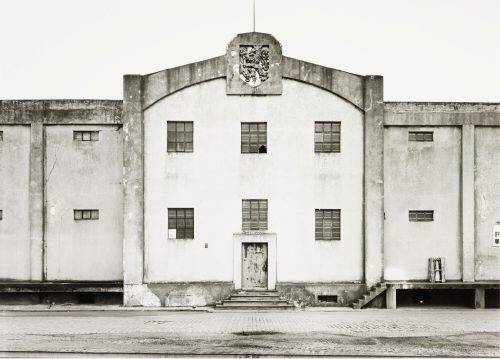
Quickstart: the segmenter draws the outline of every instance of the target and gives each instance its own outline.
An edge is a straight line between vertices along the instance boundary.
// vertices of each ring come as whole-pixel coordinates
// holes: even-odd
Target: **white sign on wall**
[[[500,246],[500,223],[498,223],[494,225],[493,230],[493,246]]]

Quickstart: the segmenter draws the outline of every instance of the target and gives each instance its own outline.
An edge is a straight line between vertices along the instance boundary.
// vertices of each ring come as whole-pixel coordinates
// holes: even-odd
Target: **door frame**
[[[238,290],[242,289],[242,249],[243,243],[266,243],[268,248],[268,277],[267,290],[274,290],[276,286],[277,274],[276,258],[277,256],[277,238],[276,233],[233,233],[233,281],[235,289]]]

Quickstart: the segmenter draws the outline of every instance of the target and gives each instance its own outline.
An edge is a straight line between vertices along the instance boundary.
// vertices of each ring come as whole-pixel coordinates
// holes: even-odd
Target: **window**
[[[0,131],[0,141],[3,141],[3,131]]]
[[[267,153],[267,123],[241,123],[241,153]]]
[[[248,200],[242,200],[242,231],[257,230],[268,230],[268,201],[261,199],[252,199]]]
[[[167,121],[167,152],[193,152],[193,122],[179,122]]]
[[[95,209],[75,209],[74,212],[74,220],[98,220],[99,218],[99,210]]]
[[[0,220],[3,220],[3,210],[0,210]]]
[[[315,152],[318,153],[336,152],[340,152],[340,129],[341,125],[340,122],[315,122],[315,132],[314,136],[315,144]]]
[[[73,131],[73,139],[77,141],[99,141],[99,131]]]
[[[409,131],[408,134],[408,140],[411,141],[425,142],[429,142],[433,141],[433,132],[431,131]]]
[[[409,213],[409,221],[433,221],[434,219],[434,211],[432,210],[410,210]]]
[[[169,238],[174,239],[194,239],[194,208],[168,208],[168,222]]]
[[[340,209],[315,209],[315,240],[341,240],[341,213]]]

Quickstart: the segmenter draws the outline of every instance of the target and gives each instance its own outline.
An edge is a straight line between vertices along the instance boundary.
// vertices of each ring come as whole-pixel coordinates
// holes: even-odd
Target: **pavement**
[[[229,312],[146,310],[85,310],[73,307],[68,310],[12,310],[0,312],[0,357],[113,356],[150,356],[154,357],[171,356],[219,356],[246,357],[277,356],[396,357],[500,357],[500,311],[496,309],[481,310],[449,308],[384,310],[380,309],[265,312]]]

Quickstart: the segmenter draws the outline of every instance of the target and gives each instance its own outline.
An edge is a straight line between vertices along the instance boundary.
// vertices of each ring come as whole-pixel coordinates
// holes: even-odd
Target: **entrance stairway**
[[[367,294],[365,294],[360,298],[353,302],[351,305],[354,309],[360,309],[377,297],[379,295],[386,291],[387,287],[385,283],[378,283],[378,284],[370,289]]]
[[[295,306],[280,298],[279,294],[275,291],[260,291],[242,290],[240,291],[234,291],[228,299],[224,300],[222,304],[218,304],[215,306],[216,310],[291,310],[295,309]]]

